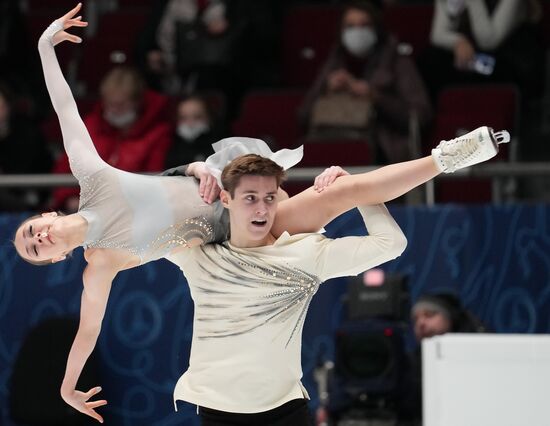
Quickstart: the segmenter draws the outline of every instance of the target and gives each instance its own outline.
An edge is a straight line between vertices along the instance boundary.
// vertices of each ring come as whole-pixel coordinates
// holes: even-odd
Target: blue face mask
[[[362,27],[355,27],[345,28],[342,33],[342,43],[349,53],[355,56],[360,57],[365,56],[372,48],[376,44],[378,40],[376,32],[371,28],[367,26]]]

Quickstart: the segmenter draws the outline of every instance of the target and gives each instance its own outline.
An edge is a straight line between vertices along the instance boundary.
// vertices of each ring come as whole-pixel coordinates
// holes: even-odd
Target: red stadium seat
[[[133,64],[133,53],[137,37],[144,26],[148,16],[147,11],[134,10],[115,12],[101,16],[96,36],[87,40],[82,44],[83,52],[79,70],[79,79],[84,82],[88,95],[97,95],[97,89],[102,78],[114,66],[120,64]]]
[[[366,140],[352,140],[346,139],[338,140],[332,139],[330,140],[308,141],[303,142],[304,150],[304,157],[297,167],[320,167],[325,168],[333,165],[346,166],[363,166],[370,165],[372,161],[372,157],[369,144]],[[283,184],[283,188],[292,196],[310,187],[313,183],[313,178],[309,181],[303,182],[288,182]]]
[[[47,142],[53,146],[57,145],[61,146],[62,142],[62,137],[58,117],[52,108],[49,115],[41,124],[41,128]],[[77,104],[80,116],[83,118],[93,109],[98,100],[95,98],[87,98],[83,99],[78,99]]]
[[[118,4],[120,9],[127,9],[139,7],[142,8],[148,8],[149,10],[154,7],[153,6],[153,1],[151,0],[118,0]]]
[[[297,111],[302,102],[304,93],[298,90],[279,90],[277,91],[261,91],[249,93],[244,99],[239,118],[233,123],[233,131],[234,135],[260,138],[272,143],[279,148],[294,147],[300,135],[297,119]]]
[[[48,12],[50,15],[50,22],[57,18],[61,16],[68,11],[75,7],[78,1],[72,0],[26,0],[27,6],[29,13],[42,12]]]
[[[312,83],[320,68],[326,59],[333,44],[337,39],[341,10],[340,6],[322,6],[306,5],[291,8],[284,20],[283,35],[282,68],[283,82],[289,86],[308,86]]]
[[[365,166],[371,164],[372,158],[369,143],[365,140],[354,140],[344,139],[342,140],[305,141],[304,146],[304,157],[300,164],[303,167],[328,167],[333,165],[344,166]]]
[[[430,146],[425,147],[427,153],[443,139],[449,139],[481,126],[486,125],[496,130],[506,129],[510,131],[512,138],[514,138],[519,116],[519,94],[517,86],[506,84],[504,85],[482,85],[447,88],[441,92],[438,99],[437,112]],[[457,181],[436,181],[436,202],[491,202],[491,186],[489,181],[468,179]],[[495,159],[490,161],[510,161],[510,145],[504,145]]]

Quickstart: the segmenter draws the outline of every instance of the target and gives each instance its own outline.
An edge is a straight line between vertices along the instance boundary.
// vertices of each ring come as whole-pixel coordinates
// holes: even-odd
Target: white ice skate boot
[[[476,129],[462,136],[449,140],[442,140],[437,147],[432,150],[432,155],[438,168],[441,172],[448,173],[483,162],[492,158],[498,153],[498,145],[502,143],[508,143],[510,140],[510,134],[505,130],[494,132],[492,128],[485,126]]]

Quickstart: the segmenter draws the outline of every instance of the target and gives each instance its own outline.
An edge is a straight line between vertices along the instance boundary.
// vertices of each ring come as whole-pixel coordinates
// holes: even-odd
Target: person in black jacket
[[[177,119],[174,139],[165,159],[165,168],[170,168],[198,161],[204,161],[212,152],[212,147],[211,145],[224,137],[222,130],[210,107],[205,99],[198,95],[192,95],[180,101],[177,107]]]

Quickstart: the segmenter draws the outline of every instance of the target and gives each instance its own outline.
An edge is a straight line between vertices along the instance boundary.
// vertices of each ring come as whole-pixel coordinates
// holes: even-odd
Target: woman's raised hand
[[[63,30],[56,32],[52,38],[52,42],[54,46],[64,41],[68,41],[74,43],[81,43],[82,39],[75,35],[67,33],[66,30],[72,27],[85,27],[89,24],[85,21],[82,21],[82,16],[76,16],[82,7],[82,3],[78,3],[77,6],[57,20],[63,25]]]

